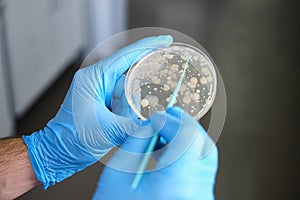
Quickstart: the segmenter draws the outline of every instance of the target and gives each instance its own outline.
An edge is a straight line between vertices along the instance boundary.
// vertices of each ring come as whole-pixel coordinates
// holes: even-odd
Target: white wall
[[[22,115],[50,84],[64,69],[70,60],[72,60],[81,48],[86,47],[90,50],[100,42],[112,35],[127,29],[127,14],[128,0],[25,0],[5,0],[5,15],[7,38],[11,72],[14,101],[15,113],[18,116]]]
[[[116,33],[126,30],[127,24],[128,0],[25,0],[0,0],[0,2],[4,2],[4,17],[6,37],[5,40],[7,44],[5,48],[9,65],[4,66],[9,68],[9,76],[7,80],[11,95],[8,95],[4,85],[3,72],[3,66],[0,62],[0,126],[0,137],[8,134],[13,126],[14,117],[21,117],[66,68],[70,61],[75,60],[79,51],[84,49],[90,50],[100,42],[106,39]],[[12,106],[8,109],[8,101]]]
[[[81,0],[28,0],[24,1],[20,0],[7,0],[5,3],[5,16],[7,39],[9,55],[11,76],[14,100],[15,112],[18,115],[23,114],[31,105],[45,90],[64,69],[67,65],[77,54],[84,44],[83,43]]]
[[[102,41],[115,34],[126,30],[128,25],[128,0],[89,0],[88,7],[88,26],[89,32],[88,30],[89,38],[88,45],[89,49],[87,50],[91,50]]]

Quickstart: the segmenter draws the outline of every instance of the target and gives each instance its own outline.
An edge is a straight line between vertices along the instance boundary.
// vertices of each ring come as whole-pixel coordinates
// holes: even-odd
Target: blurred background
[[[215,61],[222,75],[226,87],[228,106],[225,127],[218,142],[219,152],[219,168],[215,189],[216,199],[228,200],[237,199],[249,200],[282,199],[300,199],[300,164],[299,125],[300,117],[298,104],[300,100],[299,88],[300,74],[299,62],[300,44],[300,13],[297,1],[286,0],[165,0],[28,0],[0,0],[0,137],[28,134],[43,127],[55,114],[63,100],[73,75],[80,65],[85,55],[100,42],[111,35],[127,29],[150,26],[170,28],[189,35],[203,45]],[[45,191],[39,186],[18,199],[90,199],[95,189],[102,165],[98,163]]]

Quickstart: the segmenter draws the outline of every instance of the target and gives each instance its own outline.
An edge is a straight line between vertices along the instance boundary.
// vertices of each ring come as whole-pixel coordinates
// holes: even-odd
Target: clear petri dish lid
[[[161,48],[153,50],[142,56],[132,65],[127,73],[125,84],[125,95],[130,106],[140,119],[148,119],[154,112],[165,110],[183,71],[187,58],[189,57],[187,69],[181,86],[176,99],[174,106],[178,106],[198,120],[204,116],[210,109],[214,101],[216,95],[217,79],[214,63],[203,48],[202,50],[188,44],[174,42],[172,45],[166,48]]]

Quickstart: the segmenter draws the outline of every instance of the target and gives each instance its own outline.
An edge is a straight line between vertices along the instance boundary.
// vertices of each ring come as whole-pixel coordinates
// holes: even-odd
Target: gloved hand
[[[135,126],[133,122],[128,118],[115,115],[110,110],[112,93],[116,83],[119,78],[141,54],[156,48],[169,46],[174,39],[168,35],[166,36],[161,36],[145,38],[119,50],[108,58],[104,59],[93,65],[79,70],[76,73],[64,101],[55,117],[51,120],[44,129],[33,133],[29,136],[23,136],[23,140],[27,145],[31,163],[37,178],[44,186],[44,190],[50,185],[63,180],[78,171],[94,163],[109,151],[113,147],[120,144],[125,140],[127,133],[134,132]]]
[[[205,141],[213,144],[213,142],[199,123],[189,115],[177,107],[173,107],[164,112],[158,112],[152,115],[144,127],[139,128],[138,133],[139,138],[132,136],[128,136],[125,142],[122,146],[109,161],[108,166],[110,166],[112,162],[116,163],[122,161],[120,167],[128,165],[139,165],[142,156],[136,156],[138,152],[144,152],[148,144],[150,139],[140,138],[144,135],[149,133],[149,131],[157,132],[169,142],[166,147],[161,149],[163,151],[156,155],[157,159],[157,165],[159,169],[145,173],[137,189],[133,190],[131,185],[136,174],[109,167],[105,167],[100,177],[97,189],[94,195],[94,199],[114,200],[121,199],[139,200],[156,199],[160,200],[171,199],[198,199],[209,200],[214,199],[214,186],[218,163],[218,154],[216,145],[205,157],[199,158]],[[124,151],[135,153],[127,158],[121,157]],[[134,166],[130,169],[136,168]]]

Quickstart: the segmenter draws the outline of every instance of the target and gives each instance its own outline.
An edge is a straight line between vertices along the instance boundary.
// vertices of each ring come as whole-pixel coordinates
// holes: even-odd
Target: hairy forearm
[[[39,183],[37,180],[31,165],[29,158],[27,147],[21,138],[10,138],[8,139],[1,139],[0,142],[0,199],[13,199],[17,197],[31,189]]]

